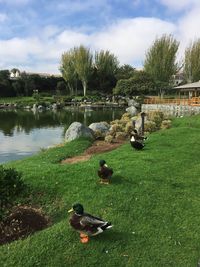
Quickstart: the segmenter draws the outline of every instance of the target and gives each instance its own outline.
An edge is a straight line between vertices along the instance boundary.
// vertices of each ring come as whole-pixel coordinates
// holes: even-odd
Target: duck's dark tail
[[[105,225],[101,226],[101,228],[103,231],[107,229],[109,229],[113,227],[111,223],[112,222],[107,222]]]
[[[133,143],[131,140],[130,144],[131,142],[131,146],[137,150],[140,150],[144,148],[144,144],[141,143],[137,141],[133,141]]]

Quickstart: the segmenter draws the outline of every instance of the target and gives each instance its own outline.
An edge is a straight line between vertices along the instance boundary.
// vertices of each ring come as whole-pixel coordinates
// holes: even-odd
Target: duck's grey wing
[[[85,214],[80,221],[80,223],[82,226],[91,225],[101,226],[107,223],[106,221],[105,223],[105,221],[101,219],[88,214]]]

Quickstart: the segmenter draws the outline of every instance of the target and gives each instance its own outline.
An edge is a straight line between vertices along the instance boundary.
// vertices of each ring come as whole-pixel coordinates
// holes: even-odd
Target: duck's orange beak
[[[68,209],[68,213],[72,212],[73,210],[73,209],[72,207],[69,211]]]

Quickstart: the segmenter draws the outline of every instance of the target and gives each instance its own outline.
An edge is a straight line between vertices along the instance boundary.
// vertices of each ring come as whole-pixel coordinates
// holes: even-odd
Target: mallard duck
[[[113,169],[108,167],[105,160],[100,160],[99,163],[100,168],[97,173],[99,174],[97,175],[101,178],[100,182],[102,183],[109,184],[111,177],[113,173]]]
[[[77,231],[80,233],[81,242],[86,244],[89,240],[89,236],[95,236],[112,227],[111,223],[103,220],[97,217],[91,215],[84,212],[84,207],[80,204],[78,203],[73,205],[72,209],[71,209],[67,212],[73,212],[73,213],[69,221],[71,226]]]

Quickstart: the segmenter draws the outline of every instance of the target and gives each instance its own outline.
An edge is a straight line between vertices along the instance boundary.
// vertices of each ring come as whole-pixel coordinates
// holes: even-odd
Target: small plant
[[[96,139],[103,139],[105,137],[105,133],[104,133],[99,130],[98,130],[94,131],[95,140]]]
[[[131,121],[130,121],[126,124],[125,129],[125,133],[129,135],[130,135],[133,130],[135,129]]]
[[[117,132],[116,135],[115,139],[116,137],[116,140],[126,140],[127,136],[125,132]]]
[[[172,123],[171,120],[163,120],[161,124],[161,129],[167,129],[171,128]]]
[[[22,174],[14,169],[15,168],[9,168],[7,169],[2,166],[4,165],[0,165],[0,217],[2,217],[5,209],[8,205],[13,203],[13,202],[16,198],[23,190],[25,186],[21,178],[22,178]]]
[[[145,132],[151,132],[149,133],[156,131],[157,129],[156,123],[153,121],[146,121],[144,126],[145,128]]]
[[[114,140],[113,136],[111,135],[106,135],[105,137],[105,141],[108,143],[112,143]]]
[[[37,101],[39,101],[41,97],[39,93],[38,94],[38,90],[34,90],[33,93],[32,97]]]
[[[163,118],[164,120],[164,116],[163,112],[159,111],[152,111],[148,113],[148,118],[150,121],[154,121],[156,125],[157,129],[159,129],[161,125]]]

